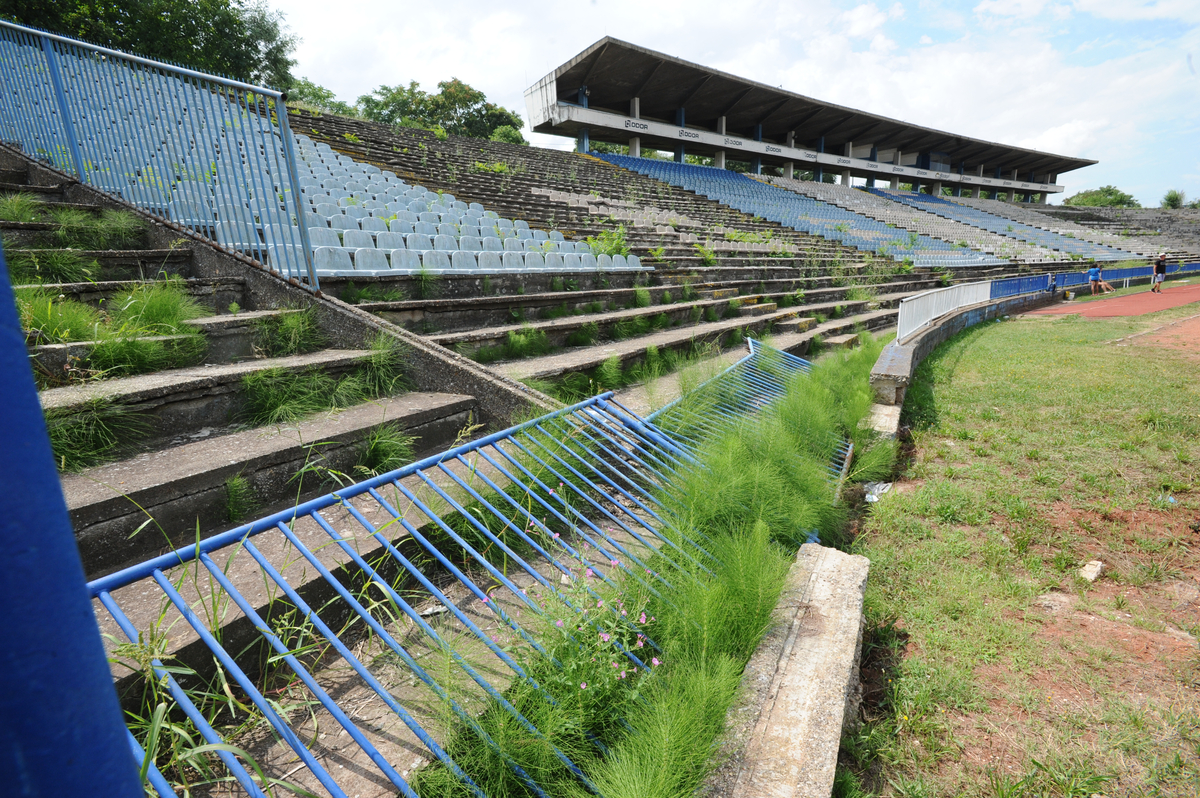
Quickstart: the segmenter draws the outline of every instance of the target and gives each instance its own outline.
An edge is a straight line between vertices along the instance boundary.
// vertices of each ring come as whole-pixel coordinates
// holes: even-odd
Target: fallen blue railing
[[[580,595],[590,602],[602,585],[636,584],[652,594],[709,566],[703,533],[682,531],[661,498],[677,470],[697,468],[695,453],[704,438],[756,413],[784,394],[790,376],[809,370],[808,362],[753,341],[747,356],[693,392],[711,400],[676,402],[648,418],[640,418],[607,393],[298,505],[89,583],[102,627],[142,650],[146,665],[237,782],[251,795],[262,795],[264,787],[192,699],[171,662],[146,642],[166,633],[196,639],[260,713],[307,776],[307,785],[340,797],[347,789],[306,736],[296,731],[236,655],[247,643],[228,650],[211,607],[237,608],[291,679],[345,731],[382,778],[402,795],[415,795],[386,740],[356,720],[321,684],[318,674],[290,648],[264,596],[285,600],[311,626],[308,633],[354,672],[371,698],[382,702],[419,745],[476,796],[484,794],[438,741],[415,706],[438,703],[511,767],[534,795],[546,795],[537,775],[523,772],[484,731],[452,682],[461,678],[483,699],[505,709],[532,737],[547,738],[505,698],[506,686],[519,682],[542,691],[513,648],[545,654],[530,624],[554,606],[580,612]],[[398,660],[428,701],[404,701],[326,617],[330,606],[309,600],[315,585],[380,643],[379,652]],[[171,786],[131,733],[130,746],[153,788],[162,796],[174,795]],[[621,652],[629,667],[650,671],[655,661],[632,647]],[[454,680],[426,665],[429,654],[444,656],[455,670]],[[839,445],[830,481],[843,477],[850,446]],[[587,779],[564,752],[554,753],[588,788]],[[147,594],[156,610],[145,629]],[[380,619],[378,601],[392,608],[392,617]],[[668,433],[658,422],[665,420],[681,434]]]

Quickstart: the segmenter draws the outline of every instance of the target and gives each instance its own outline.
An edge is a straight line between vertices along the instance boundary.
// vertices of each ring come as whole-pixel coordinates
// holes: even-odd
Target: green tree
[[[358,116],[358,110],[354,107],[343,101],[338,100],[332,91],[305,78],[301,78],[294,82],[289,92],[289,102],[300,103],[324,112],[345,116]]]
[[[519,130],[523,125],[521,116],[488,101],[483,93],[456,78],[438,83],[439,93],[431,94],[421,89],[418,82],[412,81],[406,86],[381,86],[369,95],[359,96],[357,104],[365,118],[386,124],[419,127],[430,129],[442,128],[448,134],[488,139],[498,128],[507,126]]]
[[[1139,208],[1143,206],[1131,195],[1121,191],[1114,186],[1108,185],[1100,188],[1082,191],[1064,200],[1063,205],[1074,206]]]
[[[490,139],[494,141],[520,145],[527,145],[528,143],[519,129],[511,125],[501,125],[492,132]]]
[[[299,39],[288,33],[282,12],[271,10],[264,0],[0,0],[0,16],[18,23],[38,27],[95,44],[159,60],[178,63],[199,71],[222,74],[241,81],[285,88],[291,84],[292,53]]]
[[[1174,189],[1169,189],[1163,197],[1160,204],[1161,208],[1168,209],[1179,209],[1187,206],[1185,192]]]

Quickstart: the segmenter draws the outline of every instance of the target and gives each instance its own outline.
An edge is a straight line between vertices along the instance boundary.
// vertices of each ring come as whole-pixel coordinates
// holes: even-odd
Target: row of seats
[[[337,247],[321,246],[314,250],[314,268],[323,276],[379,276],[410,275],[422,273],[437,275],[452,274],[524,272],[589,272],[636,271],[643,269],[637,256],[542,253],[441,251],[437,250],[417,252],[410,249],[387,250],[375,248],[348,249]],[[268,262],[282,254],[282,247],[268,247]]]
[[[840,242],[857,249],[878,253],[899,261],[908,259],[915,265],[940,269],[965,266],[1000,265],[1006,261],[990,255],[955,246],[947,242],[921,235],[899,237],[895,228],[861,215],[725,169],[614,155],[599,155],[609,162],[697,193],[751,215]]]
[[[889,189],[869,188],[868,190],[881,196],[986,230],[1002,235],[1048,248],[1099,261],[1118,261],[1138,257],[1133,253],[1112,247],[1058,234],[939,197],[913,192],[893,191]]]

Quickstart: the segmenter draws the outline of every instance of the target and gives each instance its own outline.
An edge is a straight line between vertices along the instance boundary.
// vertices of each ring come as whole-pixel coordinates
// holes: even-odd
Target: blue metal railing
[[[48,161],[87,184],[116,195],[150,213],[187,225],[229,249],[243,252],[285,275],[319,288],[312,266],[307,227],[301,225],[301,199],[293,142],[282,93],[99,47],[0,20],[0,139],[17,144],[30,156]]]
[[[437,762],[474,795],[484,795],[445,748],[446,717],[471,731],[536,795],[547,795],[544,774],[524,772],[478,721],[479,700],[508,713],[533,738],[549,741],[507,698],[506,687],[521,683],[548,702],[554,700],[529,669],[531,659],[554,663],[538,638],[541,620],[565,611],[595,626],[602,592],[633,584],[656,595],[714,564],[702,532],[681,528],[662,496],[678,470],[696,468],[695,447],[711,434],[764,408],[784,393],[789,376],[809,370],[808,362],[752,341],[750,354],[693,393],[714,395],[713,401],[675,403],[649,418],[640,418],[606,393],[279,512],[89,583],[102,627],[135,648],[167,633],[203,647],[248,704],[254,704],[302,771],[301,784],[340,797],[347,787],[305,730],[299,730],[227,647],[212,607],[237,608],[306,703],[321,707],[362,752],[355,761],[402,795],[415,795],[397,762],[397,737],[424,749],[421,761]],[[367,724],[329,691],[311,657],[294,651],[277,621],[281,602],[294,609],[325,656],[356,676],[362,697],[383,706],[397,727],[382,735],[375,720]],[[179,681],[179,669],[150,647],[143,660],[207,744],[226,743]],[[604,609],[637,643],[613,654],[625,667],[647,673],[653,668],[654,641],[609,603]],[[262,794],[262,786],[232,750],[213,750],[248,794]],[[375,646],[368,657],[333,617],[348,617],[370,632]],[[383,657],[395,663],[408,685],[399,691],[378,665]],[[586,789],[591,785],[566,752],[553,753]],[[850,447],[840,445],[830,483],[841,477]],[[162,796],[173,794],[152,768],[153,785]],[[655,422],[663,418],[685,431],[677,437]]]
[[[1050,274],[1032,275],[991,281],[990,298],[992,299],[1050,290],[1052,279]]]

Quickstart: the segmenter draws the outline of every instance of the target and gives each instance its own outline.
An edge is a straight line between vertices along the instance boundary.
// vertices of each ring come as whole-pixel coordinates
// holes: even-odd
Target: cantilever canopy
[[[788,133],[794,131],[796,146],[814,147],[823,135],[825,152],[841,153],[845,143],[876,143],[880,149],[898,149],[905,153],[928,152],[945,153],[956,169],[961,163],[969,173],[982,164],[986,169],[1057,174],[1097,163],[1093,160],[1058,155],[986,141],[932,129],[810,98],[790,91],[741,78],[606,36],[552,72],[559,102],[576,103],[580,87],[588,87],[588,106],[628,116],[632,98],[639,98],[640,117],[675,123],[677,110],[684,107],[686,126],[716,131],[718,117],[725,116],[727,134],[752,137],[755,126],[762,125],[763,140],[785,143]],[[572,133],[546,122],[535,128],[539,133]],[[596,138],[610,138],[595,131]]]

